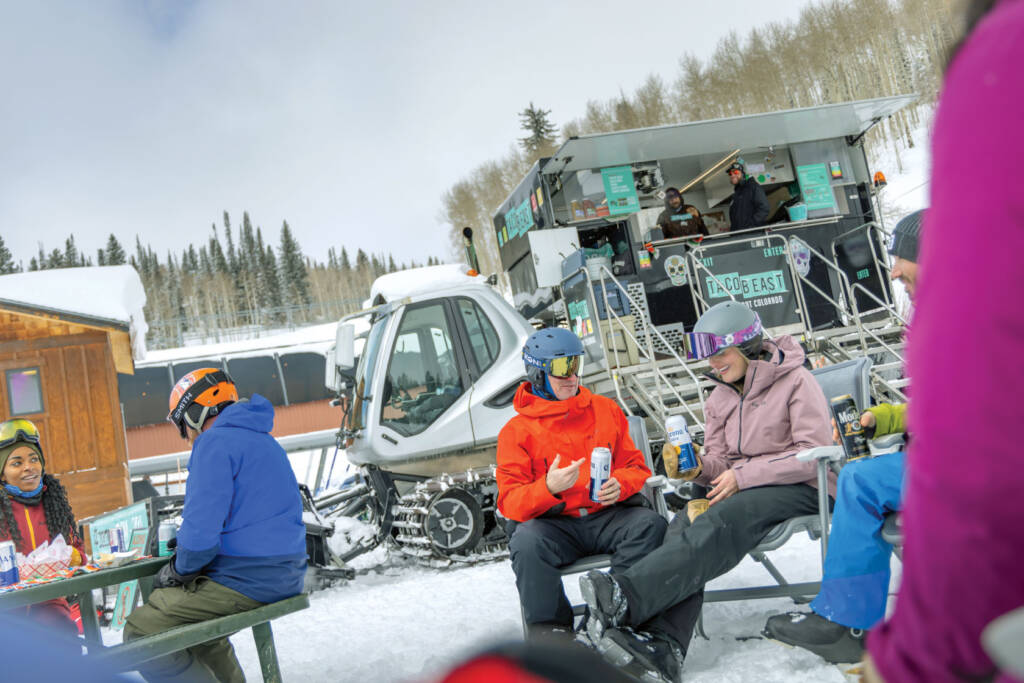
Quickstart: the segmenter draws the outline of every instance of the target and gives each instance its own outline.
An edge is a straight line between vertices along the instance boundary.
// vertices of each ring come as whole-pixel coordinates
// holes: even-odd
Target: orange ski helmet
[[[202,427],[206,420],[219,414],[223,409],[239,400],[237,388],[226,372],[213,368],[201,368],[188,373],[179,379],[170,393],[168,420],[177,426],[182,437],[187,439],[186,426],[191,427],[197,431],[202,431]]]

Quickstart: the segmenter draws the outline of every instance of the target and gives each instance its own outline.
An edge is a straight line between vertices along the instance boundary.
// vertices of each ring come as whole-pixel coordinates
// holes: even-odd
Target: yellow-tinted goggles
[[[566,357],[560,357],[551,359],[545,362],[546,367],[545,369],[549,375],[559,378],[567,378],[578,374],[582,364],[582,356],[570,356]]]
[[[23,441],[38,444],[40,439],[38,428],[31,421],[21,418],[17,418],[0,423],[0,447],[4,447],[19,441]]]

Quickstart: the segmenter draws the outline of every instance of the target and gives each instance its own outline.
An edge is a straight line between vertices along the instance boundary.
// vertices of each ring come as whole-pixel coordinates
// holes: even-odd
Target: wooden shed
[[[143,341],[137,337],[146,333],[141,311],[145,300],[141,282],[131,266],[99,268],[75,268],[0,276],[0,412],[4,418],[23,417],[33,421],[40,430],[47,472],[57,476],[66,487],[77,519],[116,509],[131,502],[125,431],[118,394],[117,373],[134,373],[134,359],[144,353]]]

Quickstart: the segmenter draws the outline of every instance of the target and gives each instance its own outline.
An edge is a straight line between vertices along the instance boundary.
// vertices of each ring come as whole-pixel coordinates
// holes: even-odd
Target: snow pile
[[[929,206],[929,193],[932,110],[928,110],[922,116],[922,123],[910,133],[915,145],[910,149],[900,142],[897,160],[897,152],[891,145],[879,146],[870,152],[871,170],[885,173],[887,185],[879,191],[878,196],[886,229],[891,231],[900,218],[907,214]]]
[[[143,310],[146,303],[146,294],[138,274],[131,265],[86,267],[51,269],[0,276],[0,299],[68,314],[128,324],[134,358],[139,361],[146,356],[145,337],[148,329]]]
[[[415,268],[384,275],[378,278],[372,285],[369,302],[376,302],[380,296],[384,302],[388,302],[426,292],[436,291],[444,288],[461,287],[471,284],[486,284],[486,278],[480,275],[472,276],[468,275],[469,267],[463,264],[444,264],[444,265]]]

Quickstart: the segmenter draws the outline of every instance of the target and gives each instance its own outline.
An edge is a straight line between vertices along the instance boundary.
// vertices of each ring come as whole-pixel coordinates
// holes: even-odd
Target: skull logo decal
[[[665,270],[673,285],[678,286],[685,285],[687,281],[685,260],[683,256],[676,254],[668,257],[665,261]]]
[[[802,241],[795,237],[790,237],[789,246],[789,252],[798,273],[802,277],[806,277],[810,269],[811,254],[809,249]]]

